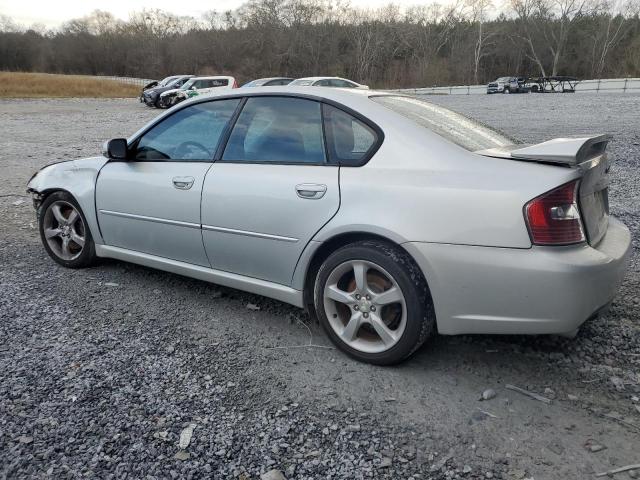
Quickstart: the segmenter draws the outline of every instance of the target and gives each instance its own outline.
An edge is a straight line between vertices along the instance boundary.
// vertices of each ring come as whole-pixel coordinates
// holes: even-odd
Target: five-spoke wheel
[[[395,345],[403,333],[406,323],[406,305],[401,289],[391,275],[382,267],[372,262],[360,260],[350,260],[334,268],[330,274],[324,288],[324,308],[331,326],[344,342],[354,348],[363,352],[375,353],[387,350]]]
[[[48,196],[41,205],[39,211],[39,225],[41,237],[46,250],[52,258],[62,265],[69,267],[81,267],[89,264],[95,259],[95,248],[85,219],[75,199],[65,192],[55,192]]]
[[[74,206],[65,201],[59,200],[50,205],[46,212],[43,220],[44,226],[44,235],[49,246],[59,257],[65,260],[72,260],[76,258],[80,255],[85,244],[85,226],[80,215]]]
[[[364,241],[345,246],[330,255],[319,269],[315,287],[315,306],[318,317],[330,337],[341,349],[360,360],[385,365],[399,362],[411,355],[425,341],[435,324],[435,317],[428,288],[421,272],[407,253],[386,242]]]

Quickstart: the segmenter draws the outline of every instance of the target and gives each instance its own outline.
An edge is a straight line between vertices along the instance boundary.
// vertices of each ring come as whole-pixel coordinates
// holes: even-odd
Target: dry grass
[[[67,97],[119,98],[138,96],[141,87],[112,80],[105,80],[82,76],[35,73],[9,72],[0,72],[0,98]]]

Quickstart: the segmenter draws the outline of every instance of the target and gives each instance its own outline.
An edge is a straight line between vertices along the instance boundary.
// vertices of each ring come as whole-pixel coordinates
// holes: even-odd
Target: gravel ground
[[[611,210],[634,230],[634,250],[630,270],[610,313],[586,324],[574,340],[545,337],[466,336],[433,338],[413,359],[393,369],[358,364],[332,348],[323,334],[300,310],[268,299],[121,262],[105,261],[93,268],[74,272],[60,267],[48,258],[39,242],[30,199],[24,196],[24,186],[34,170],[54,160],[95,155],[104,139],[128,135],[157,113],[132,100],[0,100],[0,223],[0,478],[226,478],[255,479],[275,468],[288,479],[429,478],[581,479],[616,466],[640,462],[640,269],[638,247],[640,224],[640,97],[629,94],[578,95],[432,96],[428,99],[470,115],[530,142],[564,134],[607,132],[617,136],[610,148],[616,162],[612,171]],[[552,399],[550,405],[505,388],[509,383]],[[480,402],[479,398],[486,389],[494,389],[496,397]],[[625,472],[615,478],[636,478]]]

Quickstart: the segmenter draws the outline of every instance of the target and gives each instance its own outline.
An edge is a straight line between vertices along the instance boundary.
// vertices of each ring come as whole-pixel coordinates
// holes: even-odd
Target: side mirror
[[[103,146],[103,155],[109,159],[120,160],[127,160],[127,140],[123,138],[117,138],[107,141]]]
[[[196,90],[198,89],[194,86],[191,86],[190,89],[191,90],[195,91]]]

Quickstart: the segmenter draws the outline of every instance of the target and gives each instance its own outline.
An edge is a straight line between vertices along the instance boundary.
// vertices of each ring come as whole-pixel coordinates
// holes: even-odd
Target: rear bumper
[[[614,297],[625,274],[631,249],[631,236],[625,225],[611,217],[607,233],[595,248],[588,245],[560,247],[533,247],[529,249],[517,249],[411,242],[403,245],[414,257],[423,271],[430,287],[436,312],[438,329],[441,334],[563,334],[573,331],[609,303]]]

